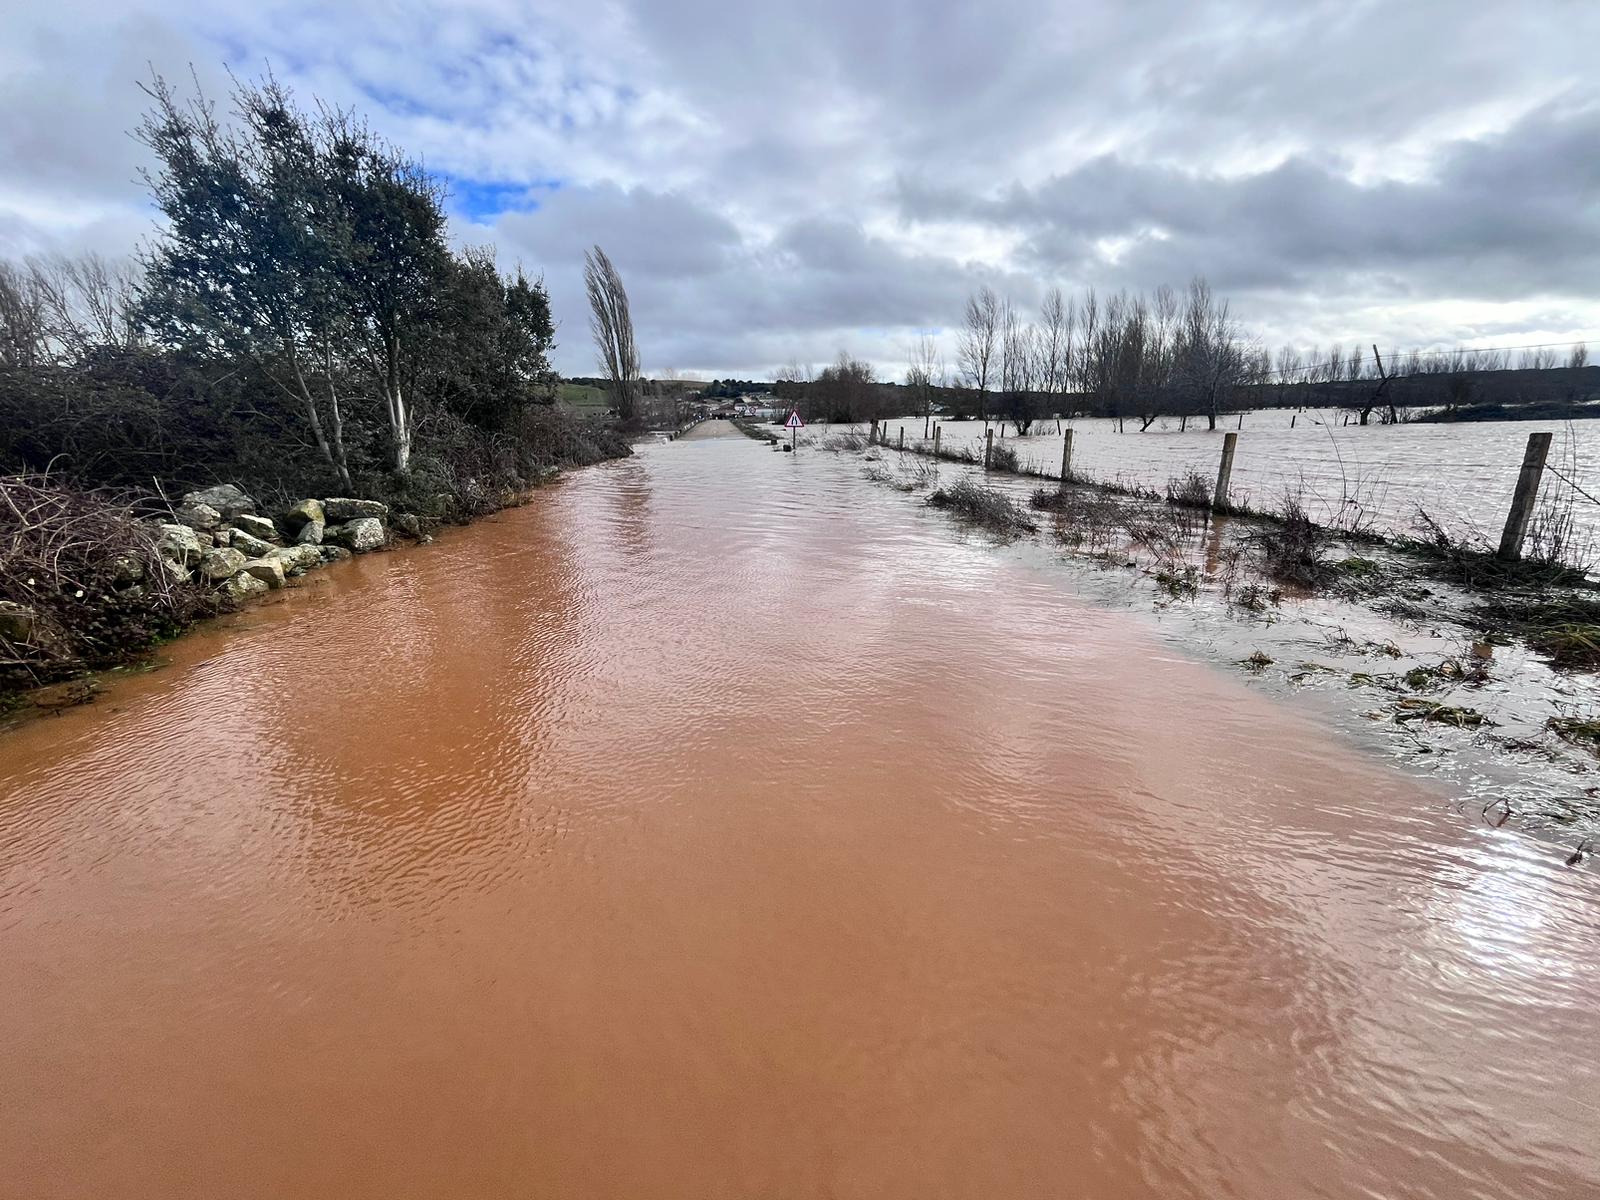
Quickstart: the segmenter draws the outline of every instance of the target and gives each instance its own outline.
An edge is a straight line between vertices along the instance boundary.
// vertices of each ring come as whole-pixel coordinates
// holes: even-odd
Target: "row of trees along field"
[[[910,349],[904,385],[879,384],[870,365],[845,353],[814,377],[794,363],[778,372],[776,393],[801,405],[810,419],[850,421],[916,413],[929,422],[934,408],[956,416],[1012,421],[1023,434],[1042,415],[1090,415],[1135,421],[1145,430],[1161,418],[1202,421],[1213,430],[1223,412],[1264,407],[1345,408],[1358,423],[1399,421],[1403,408],[1522,402],[1533,399],[1581,400],[1600,393],[1600,369],[1589,368],[1586,346],[1528,348],[1518,351],[1462,350],[1400,353],[1353,347],[1269,350],[1245,331],[1203,278],[1195,278],[1182,293],[1162,286],[1149,295],[1120,292],[1102,298],[1092,289],[1071,298],[1052,288],[1032,319],[987,286],[970,296],[954,335],[953,364],[938,339],[923,334]]]
[[[545,466],[627,453],[626,441],[600,423],[577,421],[554,406],[558,381],[548,359],[555,331],[543,281],[500,268],[492,248],[451,249],[440,182],[350,114],[319,106],[307,111],[272,79],[236,86],[230,120],[202,96],[183,100],[159,77],[146,90],[151,105],[136,133],[154,155],[145,181],[163,218],[147,246],[123,265],[94,256],[0,264],[0,471],[50,470],[87,485],[199,484],[231,478],[267,496],[341,493],[454,495],[471,511],[477,499],[530,478]],[[628,319],[620,281],[604,257],[592,260],[612,328]],[[635,375],[629,322],[618,373]]]

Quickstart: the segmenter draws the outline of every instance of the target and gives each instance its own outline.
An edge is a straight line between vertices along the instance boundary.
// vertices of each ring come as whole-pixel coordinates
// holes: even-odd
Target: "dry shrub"
[[[1010,473],[1020,473],[1020,467],[1018,455],[1014,448],[1003,446],[994,446],[990,453],[990,469]]]
[[[1190,508],[1209,509],[1211,505],[1211,490],[1210,485],[1203,475],[1195,470],[1190,470],[1185,476],[1169,479],[1166,490],[1168,502]]]
[[[32,686],[94,668],[112,665],[175,635],[194,620],[217,610],[217,595],[179,579],[167,569],[157,548],[158,530],[153,523],[139,519],[139,500],[134,496],[76,490],[45,475],[0,476],[0,598],[32,613],[32,629],[21,639],[0,638],[0,691]]]
[[[1280,511],[1274,519],[1250,535],[1250,540],[1259,554],[1266,574],[1275,581],[1312,589],[1324,586],[1333,574],[1335,567],[1326,559],[1334,538],[1333,532],[1311,520],[1296,497],[1286,497]]]
[[[949,487],[937,489],[929,498],[928,505],[949,511],[960,519],[978,525],[1005,536],[1016,536],[1036,530],[1038,526],[1017,503],[1002,493],[963,479]]]

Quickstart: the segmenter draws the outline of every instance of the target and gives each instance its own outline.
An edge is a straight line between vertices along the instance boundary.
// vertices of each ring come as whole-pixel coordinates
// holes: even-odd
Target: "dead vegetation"
[[[1549,718],[1546,728],[1568,743],[1588,749],[1596,754],[1600,754],[1600,718],[1565,715]]]
[[[1518,637],[1537,652],[1548,657],[1553,665],[1568,670],[1600,671],[1600,596],[1576,592],[1551,595],[1547,592],[1522,591],[1500,594],[1476,607],[1471,614],[1488,633],[1502,641],[1509,637]]]
[[[1168,480],[1166,492],[1168,503],[1194,509],[1209,509],[1212,503],[1211,486],[1201,473],[1192,469],[1184,476]]]
[[[1482,713],[1469,707],[1447,705],[1439,702],[1421,698],[1400,700],[1395,721],[1402,724],[1414,721],[1420,721],[1426,724],[1444,724],[1459,728],[1478,728],[1488,723]]]
[[[1038,530],[1037,524],[1020,505],[999,491],[962,479],[950,486],[937,489],[928,499],[929,505],[949,512],[964,522],[980,526],[1004,537],[1015,537]]]
[[[45,475],[0,476],[0,691],[29,688],[114,663],[173,636],[195,620],[216,610],[215,597],[174,576],[157,548],[159,529],[141,517],[136,497],[76,490]]]
[[[1315,591],[1325,586],[1333,576],[1334,568],[1327,557],[1336,536],[1332,531],[1311,521],[1297,497],[1289,496],[1272,520],[1264,522],[1247,537],[1259,556],[1264,573],[1273,581]]]
[[[1014,448],[1001,445],[993,446],[990,453],[990,469],[1015,474],[1023,473],[1017,452]]]

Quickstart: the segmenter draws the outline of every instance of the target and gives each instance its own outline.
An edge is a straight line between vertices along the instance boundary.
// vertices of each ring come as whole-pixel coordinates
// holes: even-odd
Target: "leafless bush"
[[[866,449],[869,444],[867,437],[862,434],[852,432],[848,433],[830,434],[821,440],[820,445],[822,449],[837,453],[850,452],[858,452]]]
[[[1020,468],[1018,456],[1014,448],[1002,446],[996,446],[991,449],[990,456],[990,467],[993,470],[1019,474]]]
[[[1017,503],[1002,493],[962,479],[949,487],[936,490],[929,498],[928,504],[949,511],[964,521],[982,526],[1004,536],[1013,537],[1036,530],[1038,526]]]
[[[1185,476],[1169,479],[1166,490],[1168,502],[1190,508],[1208,509],[1211,505],[1211,488],[1207,480],[1199,471],[1191,469]]]
[[[1334,569],[1326,557],[1334,538],[1333,532],[1311,520],[1296,495],[1286,496],[1277,515],[1248,537],[1260,555],[1265,573],[1276,581],[1313,589],[1326,584]]]
[[[43,474],[0,476],[0,596],[23,628],[13,628],[11,638],[0,633],[0,690],[43,683],[83,669],[108,665],[175,634],[194,619],[215,611],[216,599],[170,572],[157,548],[158,529],[140,518],[137,496],[77,491]]]
[[[1062,490],[1047,487],[1036,490],[1031,500],[1033,509],[1054,514],[1054,536],[1064,545],[1100,556],[1108,556],[1112,550],[1126,545],[1128,527],[1139,510],[1138,506],[1099,489],[1087,487]]]

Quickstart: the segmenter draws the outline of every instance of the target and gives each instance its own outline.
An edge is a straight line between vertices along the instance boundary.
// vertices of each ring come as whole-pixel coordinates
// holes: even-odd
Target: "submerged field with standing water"
[[[1320,522],[1393,534],[1411,533],[1423,511],[1455,535],[1497,539],[1513,494],[1527,436],[1534,428],[1555,430],[1548,482],[1559,472],[1593,495],[1600,496],[1600,421],[1576,421],[1567,425],[1508,421],[1360,426],[1340,411],[1271,409],[1225,414],[1213,432],[1202,419],[1163,418],[1141,433],[1138,421],[1097,418],[1036,421],[1027,436],[1017,437],[1013,423],[991,422],[998,444],[1015,451],[1021,461],[1051,475],[1060,472],[1063,428],[1074,431],[1073,471],[1089,479],[1164,491],[1169,481],[1195,472],[1214,479],[1224,431],[1240,433],[1230,493],[1235,502],[1268,511],[1292,495]],[[981,454],[985,426],[983,421],[940,421],[943,449],[966,446]],[[1600,502],[1573,504],[1580,537],[1600,555]],[[907,445],[924,443],[922,416],[905,416],[884,421],[892,444],[903,426]]]

